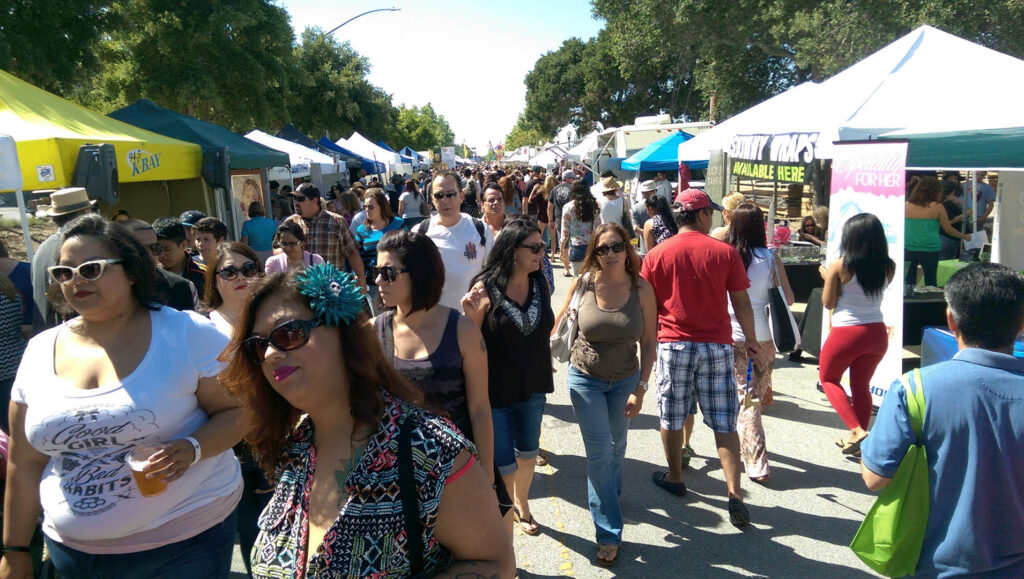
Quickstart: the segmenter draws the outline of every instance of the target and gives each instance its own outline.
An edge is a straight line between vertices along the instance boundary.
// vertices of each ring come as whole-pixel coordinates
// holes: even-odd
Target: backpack
[[[480,244],[482,248],[486,246],[485,226],[486,226],[482,220],[475,217],[471,217],[473,224],[477,231],[480,238]],[[429,227],[430,229],[432,219],[428,217],[418,224],[415,229],[416,232],[424,235],[428,235]]]

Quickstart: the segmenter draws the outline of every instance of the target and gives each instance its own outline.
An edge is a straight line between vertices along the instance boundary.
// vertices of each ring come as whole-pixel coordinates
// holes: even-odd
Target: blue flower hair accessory
[[[310,298],[312,312],[327,325],[337,327],[350,324],[364,311],[364,296],[355,279],[353,274],[341,271],[331,264],[324,263],[310,266],[297,276],[301,294]]]

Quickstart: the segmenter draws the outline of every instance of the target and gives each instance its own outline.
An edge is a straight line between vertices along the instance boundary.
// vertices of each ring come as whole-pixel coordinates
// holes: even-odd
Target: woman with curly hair
[[[579,179],[571,187],[572,198],[563,208],[560,238],[561,242],[561,253],[564,266],[567,271],[571,269],[571,276],[577,276],[585,258],[592,233],[597,226],[601,224],[601,218],[597,203],[585,181]]]
[[[242,399],[250,425],[244,438],[277,482],[272,500],[260,519],[260,531],[252,553],[254,577],[431,576],[445,570],[508,577],[515,573],[511,539],[503,529],[495,495],[467,440],[449,420],[430,414],[415,405],[423,396],[389,364],[363,312],[363,296],[352,274],[341,272],[328,263],[263,278],[256,286],[223,359],[229,363],[222,381]]]

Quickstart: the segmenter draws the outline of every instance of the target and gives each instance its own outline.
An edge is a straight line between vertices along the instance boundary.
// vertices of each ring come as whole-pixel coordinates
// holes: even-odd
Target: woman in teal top
[[[388,199],[381,188],[372,188],[367,190],[364,196],[363,208],[366,214],[366,220],[355,229],[355,240],[363,262],[371,312],[375,315],[380,311],[379,289],[374,282],[375,275],[371,274],[372,268],[376,267],[377,253],[377,246],[383,235],[388,232],[405,228],[405,221],[392,213]]]
[[[948,235],[959,239],[970,240],[970,234],[962,234],[951,225],[946,211],[942,203],[943,194],[939,181],[934,177],[920,177],[905,204],[905,257],[906,269],[905,284],[909,286],[917,285],[917,267],[919,263],[924,271],[924,285],[933,287],[937,285],[936,273],[941,250],[940,229]]]
[[[277,229],[277,223],[266,216],[266,212],[262,204],[254,200],[248,207],[248,215],[250,219],[243,223],[239,241],[246,244],[256,252],[262,263],[273,254],[273,243]]]

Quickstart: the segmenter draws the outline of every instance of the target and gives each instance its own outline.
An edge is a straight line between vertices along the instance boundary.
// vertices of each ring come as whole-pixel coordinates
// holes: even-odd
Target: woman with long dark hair
[[[657,351],[657,304],[652,286],[639,275],[640,260],[629,241],[627,231],[617,222],[607,222],[596,228],[579,277],[574,280],[558,318],[565,316],[577,284],[586,283],[585,292],[577,310],[578,334],[572,345],[568,375],[570,399],[579,424],[586,452],[589,505],[596,532],[598,565],[607,566],[615,564],[622,541],[623,518],[619,499],[622,491],[622,477],[629,422],[639,414]]]
[[[264,265],[266,273],[280,273],[292,269],[302,269],[308,266],[324,262],[323,258],[304,249],[306,238],[306,227],[304,223],[292,221],[285,221],[278,226],[274,244],[281,249],[281,253],[276,254],[267,259]]]
[[[451,422],[414,406],[423,397],[387,360],[363,312],[363,295],[351,274],[341,272],[328,263],[270,276],[258,282],[237,326],[238,331],[221,358],[229,364],[222,378],[225,385],[241,398],[250,422],[244,438],[276,483],[273,498],[260,520],[260,530],[253,553],[254,577],[432,576],[444,570],[509,577],[514,567],[511,541],[501,523],[494,494],[482,469],[474,467],[472,447]],[[408,537],[409,518],[418,519],[418,536]]]
[[[492,413],[495,451],[494,459],[516,506],[515,516],[525,534],[536,534],[539,528],[530,511],[528,496],[539,448],[540,426],[547,394],[554,391],[549,335],[555,324],[547,284],[541,271],[544,247],[536,221],[527,217],[515,217],[508,220],[496,239],[481,272],[474,278],[471,290],[462,300],[463,309],[481,328],[487,348],[488,384]]]
[[[835,441],[844,454],[853,455],[859,453],[860,444],[866,436],[872,409],[870,379],[888,348],[888,335],[881,309],[883,293],[895,274],[895,263],[890,258],[884,227],[874,214],[862,213],[850,218],[843,227],[839,258],[822,269],[824,284],[822,302],[825,308],[832,310],[829,334],[820,352],[819,378],[828,399],[850,431],[850,438]],[[840,383],[841,377],[849,368],[852,403]]]
[[[594,229],[601,224],[601,219],[598,205],[585,181],[579,180],[572,184],[571,190],[572,198],[563,208],[560,238],[561,242],[561,251],[564,267],[571,270],[573,276],[577,276],[586,255],[589,242]]]
[[[378,313],[380,307],[379,290],[370,272],[376,264],[377,252],[377,245],[385,233],[405,228],[405,223],[403,219],[394,215],[391,210],[387,197],[382,189],[372,188],[365,191],[363,208],[366,213],[366,220],[355,229],[354,238],[363,263],[370,307],[373,314]]]
[[[678,228],[668,202],[661,195],[653,194],[644,201],[650,218],[645,224],[643,229],[644,241],[648,252],[660,243],[678,233]]]
[[[747,291],[753,311],[758,354],[753,360],[751,384],[747,385],[747,362],[745,338],[730,301],[729,309],[732,325],[735,376],[741,400],[749,387],[753,406],[741,405],[737,426],[739,434],[741,455],[747,476],[756,482],[766,482],[771,474],[766,454],[765,435],[761,419],[761,407],[770,399],[772,376],[776,353],[766,308],[769,302],[769,290],[774,286],[773,277],[782,288],[788,304],[792,305],[795,299],[779,256],[767,248],[764,214],[756,204],[742,203],[733,212],[724,241],[736,248],[740,255],[750,282],[750,287]]]

